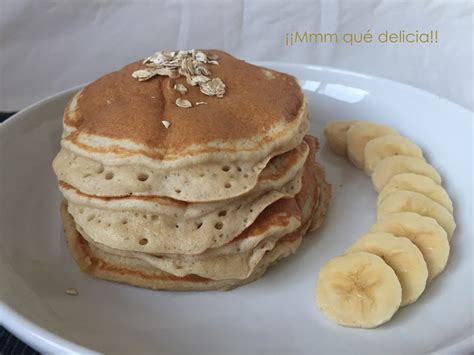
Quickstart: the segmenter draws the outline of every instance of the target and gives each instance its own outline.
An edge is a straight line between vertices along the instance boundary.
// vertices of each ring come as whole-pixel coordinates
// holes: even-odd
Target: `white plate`
[[[157,292],[99,280],[81,273],[67,251],[58,210],[61,197],[51,167],[52,160],[59,148],[62,112],[66,102],[77,89],[66,91],[22,111],[0,126],[0,268],[1,318],[7,328],[38,349],[46,352],[83,351],[90,349],[111,353],[210,354],[241,354],[378,353],[423,353],[438,350],[472,350],[473,263],[472,194],[472,142],[473,130],[471,113],[452,103],[417,89],[383,79],[321,67],[263,63],[268,66],[297,75],[309,99],[312,116],[312,131],[322,140],[322,149],[317,158],[325,165],[334,195],[327,220],[321,230],[306,237],[299,251],[273,268],[260,280],[230,292]],[[332,154],[325,145],[322,130],[324,122],[334,119],[364,119],[388,123],[423,147],[430,162],[437,167],[454,202],[458,226],[452,244],[451,257],[446,271],[431,284],[419,301],[399,311],[391,322],[374,330],[342,328],[326,320],[315,305],[314,286],[319,269],[328,259],[341,253],[374,222],[376,195],[367,176],[343,159]],[[67,288],[76,288],[80,294],[76,297],[65,295]]]

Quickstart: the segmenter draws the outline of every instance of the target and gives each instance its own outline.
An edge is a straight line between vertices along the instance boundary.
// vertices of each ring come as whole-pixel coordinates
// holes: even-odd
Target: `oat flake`
[[[69,295],[74,296],[78,295],[78,293],[76,289],[72,288],[68,288],[66,291],[66,294]]]
[[[186,79],[186,83],[192,86],[199,86],[200,91],[207,96],[214,96],[222,98],[226,91],[226,85],[219,77],[211,78],[211,72],[206,64],[218,65],[218,56],[214,54],[192,49],[193,50],[165,51],[159,51],[144,59],[143,63],[147,68],[134,71],[131,76],[140,81],[145,81],[157,75],[175,78],[183,75]],[[180,98],[176,100],[177,107],[187,108],[192,107],[192,103],[188,100]],[[177,91],[184,96],[188,90],[184,84],[176,84],[173,89]]]
[[[176,103],[177,106],[183,108],[188,108],[192,107],[192,103],[188,100],[180,98],[178,98],[175,103]]]
[[[175,84],[174,86],[174,90],[178,92],[182,95],[186,94],[188,90],[185,85],[181,84]]]

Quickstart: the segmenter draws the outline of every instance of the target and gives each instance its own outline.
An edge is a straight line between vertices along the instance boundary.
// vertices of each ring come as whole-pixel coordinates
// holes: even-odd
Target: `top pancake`
[[[174,79],[164,76],[156,76],[146,81],[139,81],[131,76],[133,72],[147,67],[140,61],[130,64],[120,70],[106,75],[85,87],[81,93],[70,102],[64,117],[65,132],[63,146],[78,154],[112,165],[135,163],[155,168],[170,169],[211,161],[262,160],[274,151],[283,152],[292,148],[297,144],[291,140],[301,129],[304,119],[302,112],[304,97],[296,79],[292,76],[246,63],[224,52],[213,50],[204,52],[219,55],[219,65],[207,64],[211,78],[220,77],[226,85],[226,92],[223,98],[211,97],[201,93],[198,86],[189,86],[183,76]],[[175,102],[180,96],[194,103],[203,101],[208,104],[184,108],[176,106]],[[189,91],[183,96],[172,88],[179,83],[186,85]],[[172,124],[167,129],[162,123],[164,119]]]

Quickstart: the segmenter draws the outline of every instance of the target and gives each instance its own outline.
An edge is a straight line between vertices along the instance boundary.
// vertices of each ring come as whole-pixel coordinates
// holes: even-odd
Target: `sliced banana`
[[[403,212],[385,215],[369,228],[369,233],[390,233],[398,237],[405,237],[418,247],[423,256],[428,268],[428,282],[430,282],[445,269],[449,257],[450,247],[446,232],[433,218],[422,216],[416,213],[410,212]]]
[[[328,318],[343,326],[367,328],[373,328],[390,320],[401,304],[402,292],[400,283],[394,271],[378,256],[364,252],[357,252],[334,258],[324,265],[320,272],[316,288],[317,303],[323,313]]]
[[[377,218],[380,219],[389,214],[401,212],[414,212],[424,216],[434,218],[447,233],[448,240],[450,241],[456,227],[453,215],[442,205],[420,193],[411,191],[401,190],[388,195],[380,204],[377,208]]]
[[[423,153],[420,147],[407,138],[399,135],[388,135],[375,138],[370,141],[366,144],[364,152],[365,164],[365,170],[368,175],[371,175],[374,168],[381,160],[387,157],[400,155],[405,156],[410,156],[423,158]]]
[[[364,169],[365,165],[364,151],[367,143],[373,139],[381,136],[392,135],[397,135],[398,133],[388,126],[367,122],[361,122],[351,126],[347,132],[347,154],[351,162],[360,169]]]
[[[325,136],[330,147],[333,152],[341,156],[347,156],[347,132],[351,126],[362,121],[353,120],[351,121],[332,121],[327,123],[325,127],[324,132]]]
[[[453,213],[453,204],[448,194],[445,189],[430,178],[422,175],[411,173],[402,173],[404,174],[399,174],[392,177],[381,191],[378,197],[377,206],[387,195],[400,190],[412,191],[421,193],[447,208],[450,213]]]
[[[382,258],[394,271],[400,282],[402,290],[402,297],[401,306],[404,306],[417,300],[425,289],[428,275],[428,271],[426,263],[421,252],[409,239],[402,237],[396,237],[392,234],[388,233],[370,233],[365,235],[355,242],[347,251],[347,253],[356,252],[366,252],[374,254]]]
[[[407,156],[392,156],[383,159],[375,167],[372,174],[372,182],[377,192],[381,191],[393,176],[403,173],[415,173],[421,175],[427,176],[440,185],[442,181],[441,177],[434,167],[427,163],[423,158]]]

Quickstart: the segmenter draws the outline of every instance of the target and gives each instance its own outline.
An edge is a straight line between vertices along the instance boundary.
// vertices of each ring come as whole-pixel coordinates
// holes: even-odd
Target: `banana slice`
[[[430,282],[445,269],[449,257],[450,247],[447,237],[447,233],[433,218],[425,217],[413,212],[402,212],[398,213],[389,214],[376,221],[369,230],[370,233],[390,233],[398,237],[405,237],[418,247],[423,256],[428,268],[428,282]]]
[[[347,156],[347,132],[351,126],[362,121],[353,120],[351,121],[336,121],[328,122],[325,127],[324,132],[325,136],[330,147],[333,152],[341,156]]]
[[[444,206],[451,213],[453,213],[453,204],[448,194],[443,187],[435,182],[430,178],[425,176],[412,173],[402,173],[404,174],[399,174],[392,177],[381,191],[378,197],[377,204],[378,206],[386,196],[394,192],[401,190],[412,191],[421,193]]]
[[[423,154],[421,148],[406,137],[395,135],[388,135],[375,138],[370,141],[366,144],[364,152],[365,162],[365,170],[368,175],[371,175],[374,168],[381,160],[387,157],[400,155],[405,156],[411,156],[423,158]]]
[[[392,156],[383,159],[375,167],[372,174],[372,182],[377,192],[380,192],[392,177],[401,173],[415,173],[421,175],[427,176],[440,185],[442,181],[441,177],[434,167],[427,163],[423,158],[407,156]]]
[[[357,252],[334,258],[324,265],[320,272],[316,288],[317,303],[323,313],[326,317],[343,326],[367,328],[373,328],[390,320],[399,307],[401,302],[402,292],[399,280],[393,270],[378,256],[364,252]]]
[[[388,126],[367,122],[360,122],[351,126],[347,132],[347,152],[349,159],[354,165],[360,169],[364,169],[365,165],[364,151],[367,143],[371,140],[380,136],[393,135],[397,135],[398,133]]]
[[[356,252],[366,252],[374,254],[382,258],[394,271],[400,282],[402,290],[402,297],[401,306],[404,306],[417,300],[425,289],[428,275],[428,271],[426,263],[421,252],[409,239],[402,237],[396,237],[392,234],[388,233],[369,233],[362,237],[346,251],[347,253]]]
[[[454,232],[456,225],[453,216],[445,207],[433,200],[420,193],[416,192],[400,190],[389,195],[384,199],[377,208],[377,218],[381,218],[389,214],[401,212],[414,212],[424,216],[434,218],[447,233],[448,240],[450,241]]]

